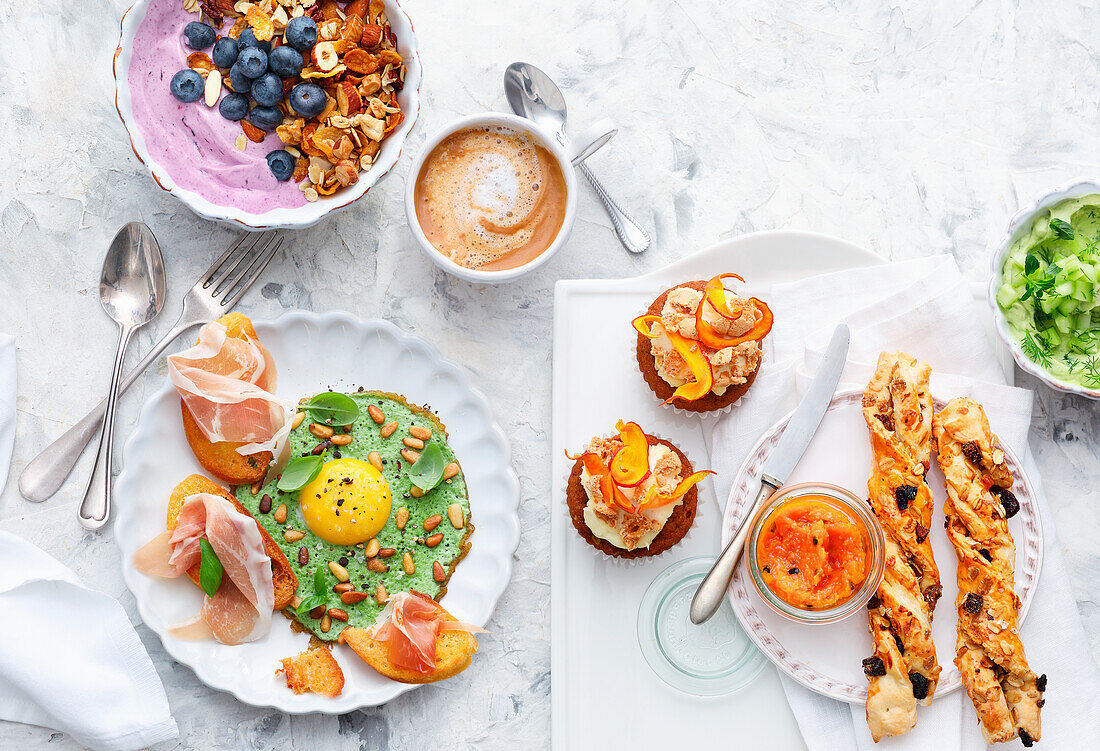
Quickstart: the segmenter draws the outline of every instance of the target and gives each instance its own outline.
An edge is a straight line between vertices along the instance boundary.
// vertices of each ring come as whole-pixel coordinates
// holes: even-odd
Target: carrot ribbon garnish
[[[653,340],[661,334],[653,332],[653,325],[658,324],[669,339],[677,353],[683,358],[691,370],[694,380],[677,387],[672,396],[662,404],[667,404],[678,398],[688,401],[696,401],[709,393],[713,385],[713,375],[710,364],[698,341],[688,339],[675,332],[667,330],[663,325],[659,316],[653,315],[643,315],[634,319],[633,326],[644,336]]]
[[[671,493],[667,494],[660,492],[655,485],[649,489],[643,502],[639,505],[639,509],[648,509],[659,508],[674,502],[683,496],[695,485],[707,476],[716,473],[710,470],[705,470],[694,473],[681,481]]]
[[[725,337],[717,333],[713,326],[704,319],[703,314],[704,308],[707,303],[723,318],[735,320],[741,316],[740,310],[736,314],[730,310],[725,295],[726,290],[721,282],[726,278],[733,278],[743,281],[737,274],[720,274],[707,282],[704,295],[696,311],[696,327],[699,341],[714,351],[735,346],[748,341],[759,341],[769,333],[773,324],[773,315],[767,304],[757,298],[750,298],[749,303],[762,314],[750,330],[741,336],[733,337]]]
[[[612,458],[609,469],[612,477],[616,484],[626,487],[636,487],[650,475],[649,458],[649,444],[645,434],[637,423],[619,420],[615,426],[624,445]]]

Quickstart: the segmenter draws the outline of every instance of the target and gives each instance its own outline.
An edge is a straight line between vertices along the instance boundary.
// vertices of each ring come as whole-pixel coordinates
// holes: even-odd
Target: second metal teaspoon
[[[100,300],[105,311],[121,327],[98,450],[92,472],[79,512],[79,522],[88,529],[99,529],[109,521],[112,489],[113,432],[115,408],[126,350],[133,333],[158,315],[166,298],[166,278],[161,250],[152,232],[145,223],[135,222],[126,225],[115,235],[104,262],[100,285]]]
[[[504,78],[505,93],[510,105],[515,113],[537,123],[554,134],[561,145],[567,144],[568,138],[565,132],[567,109],[563,95],[555,83],[540,69],[528,63],[516,62],[508,66]],[[650,241],[649,235],[613,200],[582,160],[579,166],[582,173],[590,182],[603,203],[611,218],[618,237],[626,249],[633,253],[641,253],[649,247]]]

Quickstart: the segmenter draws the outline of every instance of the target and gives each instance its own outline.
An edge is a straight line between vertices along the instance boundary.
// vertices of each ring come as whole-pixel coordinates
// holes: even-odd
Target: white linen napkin
[[[0,492],[3,491],[9,469],[10,458],[13,450],[16,419],[15,407],[16,399],[16,365],[14,339],[7,334],[0,334]]]
[[[852,333],[849,357],[839,388],[865,387],[881,350],[904,350],[932,364],[932,392],[941,397],[971,396],[984,405],[994,432],[1021,458],[1036,489],[1043,523],[1045,558],[1039,584],[1021,634],[1032,670],[1049,675],[1039,749],[1083,749],[1082,740],[1100,735],[1100,674],[1090,654],[1038,472],[1027,444],[1033,393],[1007,386],[969,287],[950,256],[936,256],[909,262],[832,273],[773,288],[770,303],[778,323],[772,334],[774,361],[763,366],[748,399],[728,414],[703,424],[719,497],[725,501],[734,473],[762,432],[796,405],[818,366],[836,323],[847,322]],[[961,690],[918,708],[918,724],[909,734],[874,743],[867,729],[864,706],[844,704],[818,695],[784,676],[781,681],[809,751],[840,751],[882,749],[889,751],[969,751],[986,748],[970,701]],[[953,603],[940,603],[937,617],[953,617]],[[941,576],[954,576],[954,560],[940,563]],[[953,655],[939,655],[945,669],[951,667]]]
[[[20,537],[0,529],[0,719],[42,726],[64,732],[83,745],[107,751],[128,751],[177,737],[179,730],[171,716],[164,688],[146,651],[120,604],[112,598],[84,587],[71,569]]]

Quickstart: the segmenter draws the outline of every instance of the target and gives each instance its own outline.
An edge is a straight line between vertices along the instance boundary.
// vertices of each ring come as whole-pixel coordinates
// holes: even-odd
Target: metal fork
[[[212,264],[183,298],[181,315],[173,327],[122,381],[118,392],[123,393],[143,374],[146,369],[178,336],[194,326],[214,320],[232,309],[261,274],[283,242],[281,233],[270,231],[259,234],[245,233]],[[76,424],[47,447],[25,467],[19,478],[19,491],[28,501],[43,502],[56,493],[72,470],[84,449],[98,430],[104,416],[106,404],[105,399]]]

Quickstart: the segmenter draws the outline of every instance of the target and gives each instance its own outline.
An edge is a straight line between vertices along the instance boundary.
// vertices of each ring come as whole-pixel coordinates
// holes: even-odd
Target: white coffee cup
[[[426,142],[414,160],[406,180],[405,206],[408,225],[424,253],[437,265],[449,273],[471,282],[495,284],[514,280],[545,265],[567,241],[575,221],[578,185],[573,165],[589,156],[608,141],[616,132],[612,123],[607,119],[599,121],[566,144],[559,143],[553,134],[531,121],[515,115],[500,113],[485,113],[461,118],[452,122],[432,135]],[[446,138],[459,131],[493,126],[506,128],[527,135],[553,155],[564,178],[566,189],[566,203],[565,214],[560,229],[551,244],[542,252],[527,263],[514,268],[488,271],[465,267],[445,256],[430,243],[421,226],[416,211],[415,193],[417,181],[425,162],[434,149]]]

